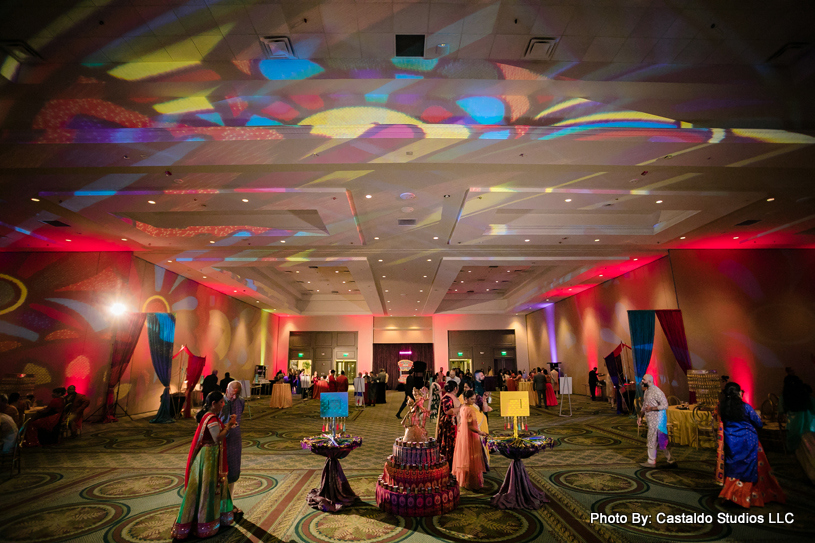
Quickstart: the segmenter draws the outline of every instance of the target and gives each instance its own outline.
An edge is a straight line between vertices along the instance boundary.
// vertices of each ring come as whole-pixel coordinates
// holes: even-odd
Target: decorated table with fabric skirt
[[[352,504],[359,499],[350,486],[344,474],[339,461],[362,444],[362,437],[339,435],[333,438],[327,434],[322,435],[304,438],[301,442],[303,448],[309,450],[315,454],[326,457],[326,461],[322,473],[320,487],[312,489],[307,496],[307,504],[313,508],[326,512],[336,512]]]
[[[531,407],[538,407],[540,406],[537,393],[533,388],[533,382],[530,380],[526,381],[522,380],[517,383],[517,391],[528,391],[529,395],[529,403]]]
[[[696,404],[687,406],[687,409],[680,409],[680,406],[669,406],[667,410],[667,422],[670,426],[672,431],[668,432],[672,443],[683,445],[700,445],[696,443],[696,433],[695,429],[696,423],[693,419],[693,411],[696,406]],[[711,424],[711,411],[700,411],[697,412],[701,419],[700,424],[708,429]],[[716,444],[712,439],[706,447],[715,448]]]
[[[496,435],[488,438],[488,445],[491,452],[496,452],[511,460],[510,464],[503,482],[497,494],[492,497],[490,504],[494,507],[501,509],[539,509],[545,503],[549,501],[545,496],[544,492],[535,487],[529,477],[522,460],[548,448],[554,448],[554,440],[541,435],[537,435],[530,433],[520,433],[517,438],[512,435]]]
[[[32,417],[37,414],[41,411],[45,409],[46,409],[47,406],[35,406],[30,408],[24,412],[25,419],[31,418]]]
[[[275,408],[288,408],[293,406],[291,387],[288,383],[280,382],[273,385],[270,403],[270,407]]]

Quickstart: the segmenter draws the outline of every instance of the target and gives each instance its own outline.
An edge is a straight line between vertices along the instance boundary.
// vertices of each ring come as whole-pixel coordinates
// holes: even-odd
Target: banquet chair
[[[702,437],[711,439],[715,446],[718,442],[716,418],[711,415],[710,420],[706,422],[706,419],[701,413],[710,411],[702,406],[698,405],[693,409],[692,414],[693,426],[695,438],[694,442],[697,449],[702,447],[700,441]]]
[[[667,398],[668,404],[670,406],[679,405],[681,404],[681,400],[677,397],[672,395]]]
[[[778,449],[783,450],[784,454],[789,454],[786,446],[787,440],[786,417],[784,413],[777,412],[777,403],[773,404],[772,399],[768,397],[762,404],[761,411],[761,418],[764,426],[758,430],[759,435],[759,439],[765,447],[771,446]]]
[[[23,443],[27,426],[29,421],[27,419],[17,432],[13,446],[11,451],[7,453],[0,453],[0,470],[5,470],[5,466],[7,462],[10,464],[9,479],[14,476],[15,468],[18,475],[21,473],[21,456],[23,448]]]
[[[58,430],[58,434],[55,443],[59,443],[60,438],[66,438],[70,436],[70,429],[69,422],[72,403],[73,402],[69,402],[64,408],[61,417],[57,426]]]

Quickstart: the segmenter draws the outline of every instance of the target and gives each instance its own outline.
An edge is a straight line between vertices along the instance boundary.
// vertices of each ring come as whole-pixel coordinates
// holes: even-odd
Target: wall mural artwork
[[[101,399],[105,390],[110,352],[112,315],[105,309],[124,294],[127,285],[131,257],[130,253],[2,253],[0,257],[0,267],[4,272],[0,277],[0,349],[3,359],[3,372],[35,374],[35,394],[39,400],[48,401],[52,388],[72,385],[92,398]]]
[[[128,311],[171,312],[176,315],[176,348],[186,344],[196,355],[208,357],[205,374],[217,368],[221,376],[228,371],[236,378],[250,379],[255,364],[262,363],[263,342],[270,336],[269,319],[264,319],[260,310],[123,252],[97,253],[0,253],[0,355],[3,359],[3,372],[35,374],[36,398],[47,402],[54,387],[74,385],[91,399],[93,410],[100,404],[106,391],[110,360],[111,326],[115,317],[109,310],[114,303],[122,303]],[[132,413],[156,410],[163,387],[156,377],[150,357],[146,335],[143,331],[130,365],[123,377],[119,401]],[[183,360],[179,357],[174,362],[171,389],[174,393],[179,386],[178,373]]]

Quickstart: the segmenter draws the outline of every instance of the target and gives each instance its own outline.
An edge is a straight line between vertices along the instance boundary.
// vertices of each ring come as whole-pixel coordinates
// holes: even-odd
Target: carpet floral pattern
[[[742,512],[738,508],[715,498],[720,490],[713,481],[714,450],[673,447],[679,468],[642,469],[638,464],[646,459],[645,442],[632,418],[616,415],[607,404],[572,396],[572,417],[561,417],[553,410],[533,408],[529,427],[555,439],[556,447],[523,461],[532,480],[551,500],[540,510],[497,510],[488,505],[510,464],[495,454],[482,491],[463,491],[460,507],[447,515],[412,519],[381,512],[375,505],[375,483],[395,438],[403,431],[393,416],[403,397],[391,391],[387,404],[353,410],[347,422],[349,432],[363,437],[363,446],[342,461],[343,470],[361,501],[336,515],[315,511],[305,503],[306,492],[319,485],[324,459],[301,449],[300,438],[320,433],[319,402],[296,399],[291,409],[272,410],[267,399],[249,401],[252,417],[244,416],[242,474],[234,491],[235,504],[246,512],[243,520],[208,540],[214,543],[273,542],[434,543],[547,543],[655,543],[665,541],[775,541],[781,536],[785,542],[811,541],[811,528],[815,523],[815,494],[793,456],[770,452],[770,461],[788,497],[788,505],[771,504],[750,513],[795,513],[795,523],[775,526],[690,523],[678,524],[591,523],[591,513],[655,514]],[[0,483],[0,540],[18,543],[125,543],[168,542],[183,492],[184,465],[195,426],[194,420],[180,420],[173,424],[153,425],[146,418],[112,424],[85,424],[82,436],[48,448],[24,450],[23,474]],[[501,430],[501,417],[490,417],[491,431]],[[500,402],[496,396],[492,407],[500,413]]]

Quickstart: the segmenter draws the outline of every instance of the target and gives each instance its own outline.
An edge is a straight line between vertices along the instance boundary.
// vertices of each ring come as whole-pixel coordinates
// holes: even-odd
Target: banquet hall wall
[[[36,375],[35,395],[46,402],[53,387],[72,385],[90,397],[91,405],[88,414],[101,404],[107,387],[113,317],[109,308],[115,303],[123,303],[130,311],[173,311],[176,315],[175,352],[185,344],[197,355],[207,357],[206,373],[214,367],[237,378],[251,378],[254,365],[265,358],[271,363],[275,322],[271,315],[247,304],[138,258],[127,252],[90,252],[54,253],[0,253],[0,311],[7,309],[0,317],[0,351],[2,358],[2,373],[16,372]],[[156,410],[162,389],[152,365],[146,334],[144,329],[130,364],[123,377],[119,403],[133,413]],[[175,390],[179,383],[177,372],[182,363],[184,355],[174,360],[171,390]]]
[[[528,315],[530,358],[548,362],[556,358],[565,364],[574,379],[576,393],[584,394],[589,368],[597,365],[604,372],[603,357],[610,353],[620,341],[630,344],[627,311],[637,309],[682,309],[693,369],[714,369],[741,384],[748,400],[758,407],[770,392],[780,394],[785,366],[792,366],[806,382],[815,383],[815,284],[811,277],[815,266],[815,250],[670,250],[667,256]],[[666,393],[687,399],[687,384],[657,321],[652,359],[648,370]]]

